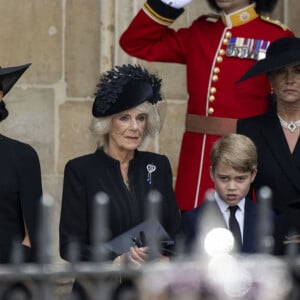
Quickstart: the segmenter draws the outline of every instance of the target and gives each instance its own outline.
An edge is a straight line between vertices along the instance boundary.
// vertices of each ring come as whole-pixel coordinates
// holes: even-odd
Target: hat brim
[[[296,51],[291,51],[289,52],[288,52],[283,55],[275,55],[262,60],[257,61],[252,67],[250,67],[248,71],[237,81],[238,83],[259,75],[265,74],[269,72],[274,71],[287,66],[300,63],[300,55],[299,51],[295,52]]]
[[[97,99],[97,95],[96,97],[93,106],[92,112],[95,117],[104,117],[122,112],[137,106],[147,101],[153,97],[153,91],[152,86],[149,82],[143,81],[132,80],[127,83],[123,88],[122,92],[119,96],[116,102],[103,112],[98,106],[101,100]]]
[[[2,83],[2,87],[3,95],[6,95],[27,69],[31,64],[32,63],[12,67],[0,68],[0,82]]]

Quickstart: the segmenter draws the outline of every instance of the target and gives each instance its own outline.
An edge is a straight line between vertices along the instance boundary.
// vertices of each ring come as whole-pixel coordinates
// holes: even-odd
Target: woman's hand
[[[120,267],[121,266],[125,263],[128,263],[133,265],[134,266],[140,266],[144,264],[148,261],[148,247],[140,247],[135,246],[131,247],[129,252],[126,253],[115,258],[114,263],[116,265]],[[170,262],[170,258],[167,256],[161,255],[158,257],[158,261],[163,262]]]
[[[128,252],[117,257],[116,256],[115,260],[112,262],[119,267],[126,263],[128,263],[134,266],[139,266],[146,263],[148,259],[148,247],[142,247],[132,246]]]
[[[130,248],[130,250],[127,255],[129,262],[135,265],[139,266],[146,263],[148,259],[148,247],[140,247],[134,246]]]
[[[26,224],[24,223],[25,232],[25,236],[22,242],[22,245],[29,247],[31,247],[30,239],[29,236]]]

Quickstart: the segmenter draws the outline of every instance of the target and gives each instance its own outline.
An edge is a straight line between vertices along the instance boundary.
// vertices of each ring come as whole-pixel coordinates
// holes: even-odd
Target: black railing
[[[78,252],[75,244],[69,250],[70,263],[58,264],[53,261],[53,251],[54,239],[51,230],[51,217],[54,206],[53,199],[48,195],[44,195],[42,203],[38,239],[38,263],[22,263],[20,252],[17,246],[14,251],[12,264],[0,265],[0,299],[20,300],[35,299],[42,300],[83,299],[78,295],[58,295],[56,290],[59,282],[71,281],[75,278],[85,295],[86,299],[96,300],[117,299],[145,300],[156,299],[180,299],[231,300],[235,299],[268,300],[296,300],[300,299],[297,280],[300,276],[300,264],[298,254],[295,250],[295,244],[291,244],[287,255],[279,258],[272,255],[272,222],[270,212],[270,204],[271,194],[267,188],[261,191],[258,201],[259,217],[258,223],[260,229],[257,235],[258,254],[244,256],[233,253],[220,253],[214,256],[203,255],[203,250],[186,257],[179,244],[176,256],[169,262],[160,262],[156,260],[159,247],[157,237],[153,234],[148,239],[148,243],[154,246],[150,248],[151,261],[144,266],[138,268],[129,264],[118,266],[109,261],[103,247],[109,236],[107,213],[109,200],[106,194],[101,193],[96,196],[93,221],[93,251],[92,262],[78,262]],[[159,218],[160,210],[160,195],[154,192],[149,195],[148,218]]]

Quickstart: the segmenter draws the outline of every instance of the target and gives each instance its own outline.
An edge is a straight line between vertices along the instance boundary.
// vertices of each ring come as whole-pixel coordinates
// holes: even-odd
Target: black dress
[[[0,263],[9,263],[13,243],[15,239],[23,240],[25,234],[24,227],[24,221],[26,223],[32,248],[24,247],[25,258],[26,262],[34,260],[36,251],[38,220],[38,215],[39,205],[42,194],[41,171],[38,156],[35,150],[29,145],[7,137],[0,135],[0,203]]]
[[[169,161],[166,156],[148,152],[135,151],[135,156],[130,162],[128,173],[130,188],[129,191],[123,181],[120,169],[120,163],[104,153],[103,149],[98,149],[95,153],[76,158],[68,162],[65,167],[62,204],[60,226],[60,253],[62,258],[68,259],[68,246],[75,241],[80,242],[80,260],[89,260],[91,257],[91,238],[92,214],[93,202],[96,194],[100,191],[106,193],[109,197],[109,219],[110,238],[114,238],[127,230],[140,223],[145,220],[145,209],[148,193],[152,190],[156,190],[160,192],[162,196],[161,217],[161,224],[173,239],[180,230],[180,214],[176,202],[172,184],[172,175]],[[151,164],[155,169],[151,174],[151,179],[149,182],[149,173],[147,169]]]

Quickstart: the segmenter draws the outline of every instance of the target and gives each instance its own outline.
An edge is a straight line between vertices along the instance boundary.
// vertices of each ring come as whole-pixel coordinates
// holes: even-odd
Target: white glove
[[[160,0],[164,3],[174,8],[179,9],[183,7],[193,1],[191,0]]]

